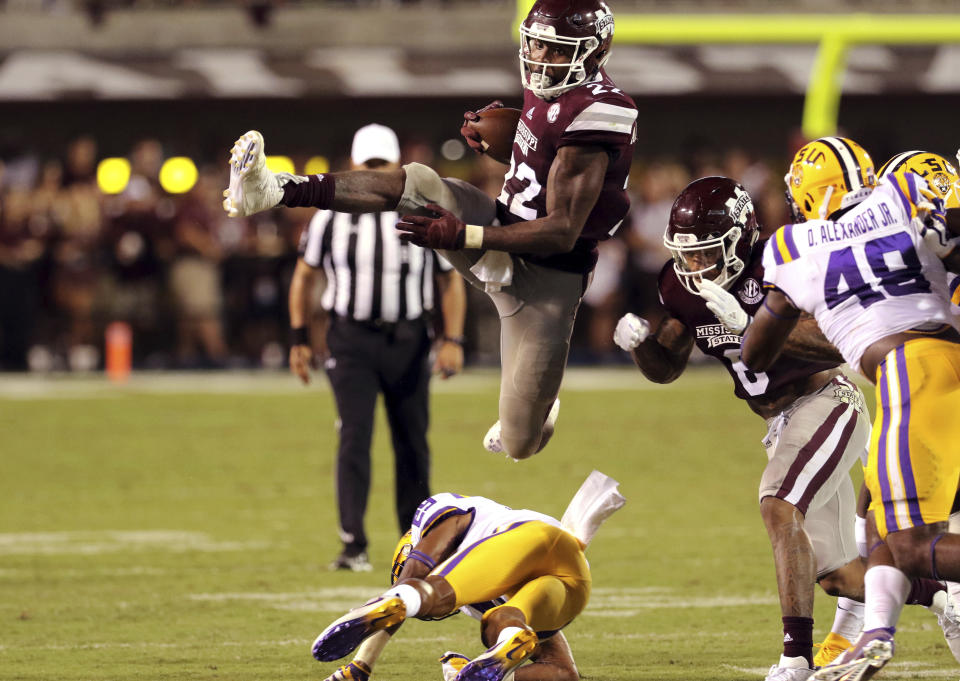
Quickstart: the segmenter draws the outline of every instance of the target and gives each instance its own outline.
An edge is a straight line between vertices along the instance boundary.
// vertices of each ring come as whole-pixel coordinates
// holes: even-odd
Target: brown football
[[[503,107],[489,110],[479,114],[479,119],[468,123],[472,127],[481,135],[486,154],[503,163],[509,163],[518,121],[522,113],[520,109]]]

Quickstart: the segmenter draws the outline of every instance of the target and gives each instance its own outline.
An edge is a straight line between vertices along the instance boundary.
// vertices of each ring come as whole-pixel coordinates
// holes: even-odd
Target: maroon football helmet
[[[614,31],[614,19],[611,11],[603,0],[538,0],[520,26],[521,44],[519,55],[523,86],[542,99],[550,100],[592,79],[609,58],[611,41]],[[532,58],[531,44],[533,40],[572,47],[572,53],[568,63],[560,63],[537,61]],[[548,68],[566,74],[558,83],[543,71]]]
[[[700,281],[706,278],[725,288],[729,287],[741,273],[750,251],[759,236],[759,230],[751,198],[742,185],[727,177],[711,176],[693,181],[679,194],[672,207],[667,228],[664,235],[664,243],[673,255],[675,272],[683,286],[693,293],[698,294]]]

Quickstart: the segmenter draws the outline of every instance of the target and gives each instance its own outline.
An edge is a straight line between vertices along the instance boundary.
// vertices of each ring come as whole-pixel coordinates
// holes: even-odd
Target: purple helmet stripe
[[[905,355],[905,347],[902,346],[896,350],[896,364],[898,379],[900,387],[901,413],[901,419],[898,431],[898,456],[904,483],[904,488],[909,510],[912,525],[922,525],[923,521],[916,490],[916,483],[911,465],[909,432],[911,411],[910,404],[910,386]]]

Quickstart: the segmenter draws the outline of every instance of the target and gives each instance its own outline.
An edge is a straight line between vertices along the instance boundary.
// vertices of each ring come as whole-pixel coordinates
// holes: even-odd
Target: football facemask
[[[400,539],[394,551],[391,570],[391,585],[395,584],[398,580],[405,564],[413,548],[412,539],[412,531],[408,530]]]
[[[664,244],[674,258],[674,270],[681,284],[691,293],[698,294],[700,289],[700,282],[707,278],[725,289],[740,275],[745,263],[736,255],[736,247],[742,233],[740,227],[733,227],[723,234],[711,234],[702,240],[697,238],[694,234],[678,233],[671,238],[669,231],[664,235]]]

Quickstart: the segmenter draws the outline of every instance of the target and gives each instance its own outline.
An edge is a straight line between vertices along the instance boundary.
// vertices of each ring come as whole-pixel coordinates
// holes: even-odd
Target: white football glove
[[[625,351],[631,351],[647,339],[650,333],[650,324],[645,319],[641,318],[634,314],[628,313],[619,320],[616,327],[613,339],[616,345]]]
[[[730,333],[741,335],[750,322],[750,318],[746,311],[742,308],[735,296],[711,280],[703,279],[700,283],[700,295],[706,302],[706,306],[717,318]]]

